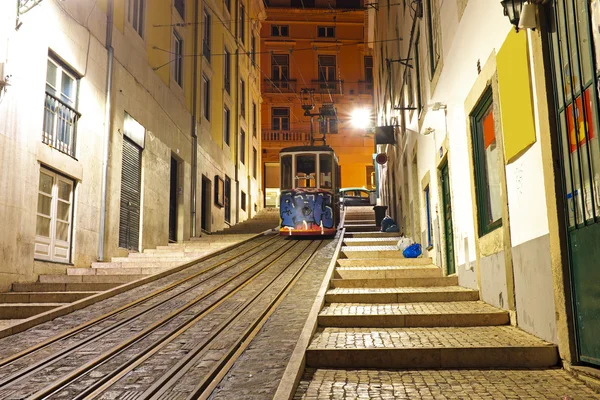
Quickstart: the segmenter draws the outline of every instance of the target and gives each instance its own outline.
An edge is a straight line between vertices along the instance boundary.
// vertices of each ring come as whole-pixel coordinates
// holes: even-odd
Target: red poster
[[[490,108],[490,111],[485,117],[483,121],[483,127],[484,145],[484,149],[487,149],[491,143],[495,140],[495,132],[494,123],[493,112]]]
[[[573,108],[573,102],[566,108],[567,125],[569,142],[570,152],[574,152],[578,146],[581,146],[586,143],[586,128],[589,141],[595,137],[595,134],[593,124],[590,91],[594,88],[590,86],[584,93],[586,122],[584,122],[584,114],[582,106],[582,96],[577,97],[575,103],[575,116],[577,119],[577,134],[573,122],[574,117]]]

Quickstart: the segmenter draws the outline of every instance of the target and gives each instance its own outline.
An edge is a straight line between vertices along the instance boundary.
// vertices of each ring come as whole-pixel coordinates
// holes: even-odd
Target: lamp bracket
[[[386,59],[387,68],[389,69],[391,65],[391,63],[397,62],[409,68],[413,68],[412,64],[408,63],[413,60],[409,56],[409,58],[391,59]]]
[[[393,107],[394,110],[407,111],[417,110],[417,108],[415,107],[410,107],[397,106]]]

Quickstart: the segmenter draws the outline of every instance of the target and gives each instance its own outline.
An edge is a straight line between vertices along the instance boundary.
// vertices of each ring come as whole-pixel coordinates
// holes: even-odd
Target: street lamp
[[[502,0],[501,3],[504,9],[504,15],[508,17],[512,25],[514,25],[517,32],[519,31],[519,27],[518,27],[520,19],[523,6],[524,0]]]
[[[355,109],[352,113],[351,117],[351,121],[352,125],[356,128],[365,130],[369,128],[371,124],[371,114],[369,110],[365,108],[361,108],[359,109]]]

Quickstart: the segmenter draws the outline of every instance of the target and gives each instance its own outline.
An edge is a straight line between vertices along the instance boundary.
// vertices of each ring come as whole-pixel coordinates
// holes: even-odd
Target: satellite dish
[[[378,164],[383,165],[387,163],[388,159],[387,155],[384,153],[378,153],[375,159]]]

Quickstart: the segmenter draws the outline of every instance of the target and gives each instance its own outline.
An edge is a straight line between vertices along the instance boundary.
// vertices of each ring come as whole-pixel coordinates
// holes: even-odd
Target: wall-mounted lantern
[[[508,17],[512,25],[514,25],[517,32],[519,31],[519,22],[521,17],[521,13],[524,2],[524,0],[502,0],[501,3],[503,7],[504,11],[504,15]]]

